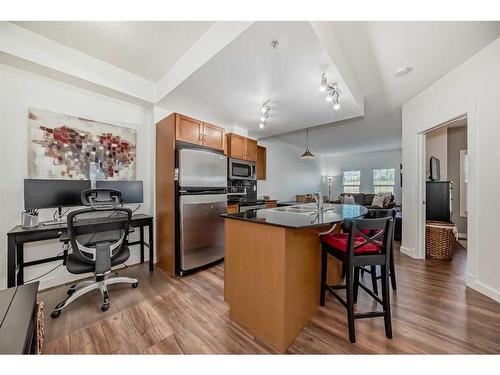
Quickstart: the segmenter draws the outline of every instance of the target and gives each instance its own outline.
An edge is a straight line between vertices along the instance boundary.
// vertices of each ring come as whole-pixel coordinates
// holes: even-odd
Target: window
[[[373,169],[373,185],[374,193],[378,194],[379,193],[394,193],[395,177],[395,168],[389,168],[387,169]]]
[[[360,178],[361,172],[359,171],[344,171],[343,174],[342,184],[343,186],[343,192],[348,193],[359,193],[360,189]]]

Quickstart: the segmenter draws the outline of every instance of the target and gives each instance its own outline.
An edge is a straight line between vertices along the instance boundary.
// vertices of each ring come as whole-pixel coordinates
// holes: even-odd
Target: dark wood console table
[[[51,239],[58,239],[63,232],[67,231],[67,224],[65,220],[59,225],[52,225],[46,226],[42,224],[31,228],[23,228],[20,224],[7,233],[8,240],[7,263],[7,287],[11,287],[24,284],[24,268],[35,265],[45,263],[64,260],[64,255],[39,259],[27,262],[24,261],[24,243],[41,241]],[[149,249],[149,270],[153,272],[154,266],[154,250],[153,227],[153,216],[142,214],[132,215],[131,226],[139,228],[140,239],[137,241],[129,242],[128,245],[140,245],[140,262],[144,263],[144,248],[146,245]],[[149,243],[145,243],[144,238],[144,227],[148,226],[149,232]],[[96,224],[89,220],[88,224]]]

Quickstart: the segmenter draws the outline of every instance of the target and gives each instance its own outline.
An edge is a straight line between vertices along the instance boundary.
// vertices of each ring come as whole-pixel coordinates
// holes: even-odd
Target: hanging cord
[[[60,218],[62,218],[69,212],[70,208],[69,208],[62,214],[61,214]],[[54,222],[56,219],[57,221],[56,216],[56,215],[58,212],[57,208],[54,212],[53,217]]]
[[[24,281],[24,283],[28,283],[39,279],[45,276],[54,271],[58,268],[62,266],[63,264],[61,263],[45,273],[37,277],[27,280]],[[57,255],[58,256],[59,256],[63,254],[65,252],[62,252]]]

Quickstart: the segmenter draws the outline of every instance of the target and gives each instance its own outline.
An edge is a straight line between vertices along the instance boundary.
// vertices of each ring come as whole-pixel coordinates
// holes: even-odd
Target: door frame
[[[425,239],[426,207],[424,203],[426,199],[426,134],[431,131],[447,125],[459,119],[463,118],[467,118],[467,146],[469,162],[469,181],[467,191],[467,207],[468,211],[467,222],[467,249],[466,286],[472,286],[476,284],[477,266],[477,217],[477,174],[476,170],[477,138],[476,134],[477,128],[477,105],[473,108],[446,121],[432,126],[417,134],[417,154],[418,166],[417,170],[418,178],[418,197],[419,205],[417,225],[417,252],[416,257],[420,259],[425,259]]]

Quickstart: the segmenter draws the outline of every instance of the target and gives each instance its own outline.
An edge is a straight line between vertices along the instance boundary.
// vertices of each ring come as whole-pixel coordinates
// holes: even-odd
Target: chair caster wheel
[[[54,310],[53,312],[52,310],[51,317],[54,319],[58,318],[61,314],[61,310]]]
[[[137,288],[139,284],[140,283],[136,282],[132,284],[132,288]]]
[[[67,290],[67,294],[70,295],[71,295],[77,290],[73,288],[71,288]]]
[[[103,303],[101,306],[101,311],[105,312],[106,311],[109,309],[110,305],[109,301],[108,303]]]

